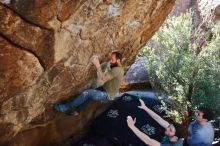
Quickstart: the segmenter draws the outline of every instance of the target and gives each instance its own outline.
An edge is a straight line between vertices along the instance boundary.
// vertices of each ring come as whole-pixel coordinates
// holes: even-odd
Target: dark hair
[[[112,55],[115,54],[117,60],[118,58],[121,62],[122,60],[122,54],[116,51],[117,52],[112,52]]]
[[[175,132],[176,130],[175,135],[176,136],[179,138],[184,138],[184,129],[182,125],[177,123],[173,123],[174,128],[175,126]]]
[[[198,110],[203,113],[203,118],[209,120],[207,121],[213,120],[214,116],[213,112],[208,108],[204,107],[199,107]]]

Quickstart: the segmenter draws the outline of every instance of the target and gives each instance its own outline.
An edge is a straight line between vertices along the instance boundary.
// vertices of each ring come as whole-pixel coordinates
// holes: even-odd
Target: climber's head
[[[112,52],[110,59],[111,69],[112,67],[121,66],[122,54],[118,52]]]

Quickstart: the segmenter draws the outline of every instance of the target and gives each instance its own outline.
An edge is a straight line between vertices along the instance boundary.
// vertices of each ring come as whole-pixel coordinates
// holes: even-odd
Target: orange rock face
[[[100,54],[101,61],[105,61],[109,54],[116,49],[123,53],[125,60],[125,66],[131,64],[138,52],[158,29],[161,25],[173,7],[175,0],[130,0],[126,1],[104,0],[51,0],[47,1],[31,0],[14,1],[8,0],[1,0],[0,3],[0,130],[0,145],[8,142],[14,137],[14,142],[24,142],[19,137],[23,132],[38,127],[44,127],[53,133],[62,131],[62,124],[52,124],[59,114],[53,110],[53,105],[61,101],[66,99],[71,95],[76,94],[85,88],[89,87],[95,74],[95,70],[94,66],[88,66],[89,59],[95,52]],[[58,136],[61,140],[79,132],[93,116],[93,113],[98,106],[95,105],[83,112],[85,113],[74,122],[82,125],[69,129],[69,131],[62,135],[43,133],[48,136],[42,136],[42,129],[40,128],[30,137],[28,145],[34,145],[33,141],[39,145],[39,136],[41,135],[41,141],[52,143]]]
[[[0,5],[0,32],[2,36],[11,41],[14,45],[18,46],[36,56],[41,63],[44,68],[48,68],[53,64],[54,54],[54,34],[52,30],[43,29],[24,20],[11,10],[6,7],[2,5]]]

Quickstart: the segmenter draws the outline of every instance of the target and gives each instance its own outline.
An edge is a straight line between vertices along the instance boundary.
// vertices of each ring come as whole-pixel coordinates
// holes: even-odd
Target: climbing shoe
[[[58,111],[65,112],[67,110],[65,105],[63,105],[59,104],[61,105],[56,105],[54,108]]]

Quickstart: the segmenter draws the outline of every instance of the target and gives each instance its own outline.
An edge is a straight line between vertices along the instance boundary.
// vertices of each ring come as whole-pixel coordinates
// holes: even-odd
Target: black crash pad
[[[141,131],[145,133],[152,138],[156,140],[160,141],[164,133],[164,129],[144,111],[138,108],[140,104],[139,97],[125,93],[116,101],[102,114],[97,118],[94,121],[91,126],[92,133],[93,136],[85,138],[79,142],[79,146],[89,145],[96,146],[103,146],[100,141],[103,141],[110,146],[146,146],[129,128],[127,125],[127,116],[129,115],[136,118],[136,125]],[[147,106],[158,114],[162,116],[165,114],[161,109],[161,105],[159,101],[153,98],[143,97],[142,95],[141,99],[145,102],[146,106]],[[94,136],[98,134],[100,136]]]

